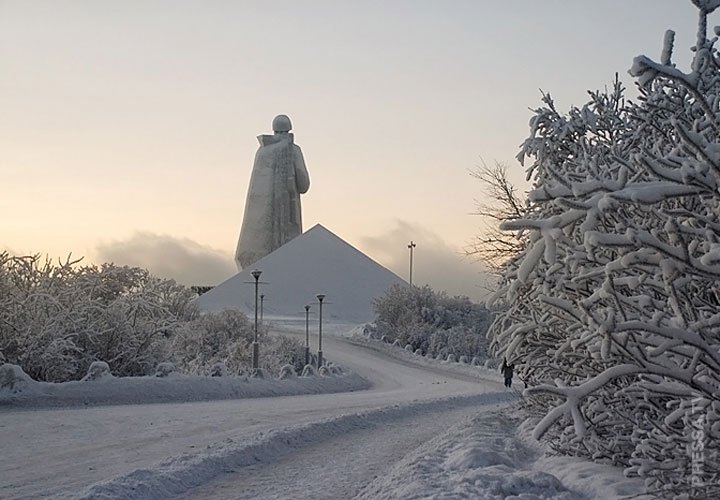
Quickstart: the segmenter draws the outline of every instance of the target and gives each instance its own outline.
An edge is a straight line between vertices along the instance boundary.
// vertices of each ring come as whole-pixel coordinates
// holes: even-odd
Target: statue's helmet
[[[272,126],[274,132],[288,132],[292,129],[292,125],[290,120],[288,116],[284,115],[278,115],[273,119]]]

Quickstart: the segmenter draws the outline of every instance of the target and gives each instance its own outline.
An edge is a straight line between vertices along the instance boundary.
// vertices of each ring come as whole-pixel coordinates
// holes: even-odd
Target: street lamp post
[[[259,355],[258,332],[258,297],[259,279],[262,271],[258,270],[253,270],[251,274],[255,280],[255,300],[254,323],[254,340],[252,346],[252,367],[254,370],[259,368]]]
[[[408,246],[408,247],[410,251],[410,262],[409,271],[410,269],[409,276],[409,282],[411,287],[412,287],[413,281],[413,251],[416,246],[416,245],[412,240]]]
[[[306,323],[306,327],[305,358],[305,365],[308,365],[310,362],[310,358],[309,335],[309,315],[310,305],[305,306]]]
[[[260,324],[264,324],[263,317],[264,303],[264,299],[265,295],[261,293],[260,298]]]
[[[319,302],[319,333],[318,356],[318,360],[317,365],[319,369],[323,364],[322,338],[322,315],[323,301],[325,297],[325,294],[319,294],[316,296]]]

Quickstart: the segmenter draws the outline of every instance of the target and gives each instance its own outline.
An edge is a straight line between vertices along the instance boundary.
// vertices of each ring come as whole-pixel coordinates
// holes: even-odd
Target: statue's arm
[[[300,194],[305,193],[309,190],[310,182],[309,175],[305,164],[301,149],[297,146],[293,148],[294,152],[294,170],[297,189]]]

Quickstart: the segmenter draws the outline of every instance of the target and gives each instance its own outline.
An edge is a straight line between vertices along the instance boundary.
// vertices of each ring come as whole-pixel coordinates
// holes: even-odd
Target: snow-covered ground
[[[111,405],[163,403],[249,398],[342,392],[360,390],[369,388],[369,382],[353,372],[330,376],[295,377],[282,380],[276,378],[252,379],[245,377],[213,377],[191,376],[173,373],[165,377],[107,377],[92,381],[76,381],[61,383],[29,382],[17,385],[14,390],[0,389],[0,407],[26,408]]]
[[[0,407],[0,498],[86,497],[90,498],[354,498],[513,498],[605,498],[614,498],[639,486],[637,482],[624,480],[617,470],[574,460],[545,459],[518,428],[508,409],[518,395],[503,388],[496,374],[471,367],[413,359],[411,355],[394,353],[386,347],[370,348],[334,335],[345,327],[328,325],[323,343],[325,356],[370,382],[370,389],[350,392],[155,404],[134,404],[33,409],[6,404]],[[620,484],[619,489],[598,490],[598,486]],[[164,380],[182,384],[183,376]],[[312,335],[313,349],[318,340]]]
[[[529,436],[528,429],[522,428],[511,404],[501,409],[480,412],[417,448],[393,465],[391,469],[361,490],[356,498],[363,499],[393,498],[398,499],[437,498],[508,499],[555,499],[559,500],[582,499],[615,499],[638,495],[642,490],[642,482],[625,478],[619,469],[570,458],[544,457],[542,447]]]

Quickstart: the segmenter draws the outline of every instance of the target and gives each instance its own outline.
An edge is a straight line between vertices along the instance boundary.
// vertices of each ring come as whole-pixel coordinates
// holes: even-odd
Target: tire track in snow
[[[213,446],[205,453],[175,457],[150,468],[137,470],[109,481],[94,485],[72,498],[81,499],[129,498],[142,499],[172,498],[211,481],[226,471],[272,461],[293,451],[358,430],[370,429],[378,425],[430,412],[439,412],[474,406],[504,403],[515,399],[511,392],[496,392],[469,396],[463,396],[399,405],[363,412],[343,415],[312,423],[259,434],[239,443],[232,440]]]

